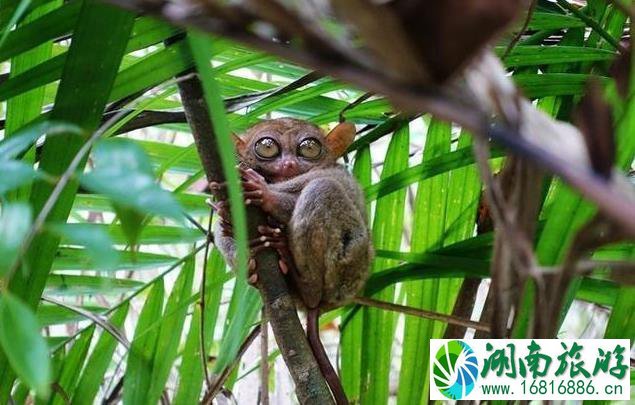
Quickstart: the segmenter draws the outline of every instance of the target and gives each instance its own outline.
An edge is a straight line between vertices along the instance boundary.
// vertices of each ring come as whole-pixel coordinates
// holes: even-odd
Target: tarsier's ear
[[[232,139],[234,143],[237,152],[241,155],[242,155],[246,146],[246,142],[240,137],[232,132]]]
[[[338,157],[342,156],[353,141],[356,134],[356,129],[354,124],[347,122],[342,122],[336,126],[333,130],[330,131],[326,137],[326,143],[329,150],[332,154]]]

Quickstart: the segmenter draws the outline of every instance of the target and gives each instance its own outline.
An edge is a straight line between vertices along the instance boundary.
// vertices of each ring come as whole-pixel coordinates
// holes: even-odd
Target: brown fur
[[[296,269],[291,272],[291,286],[306,308],[334,308],[351,300],[364,286],[373,252],[367,223],[363,193],[354,178],[336,161],[354,139],[354,126],[345,122],[326,135],[315,125],[297,119],[284,118],[262,122],[249,129],[245,134],[235,138],[240,161],[263,176],[268,182],[262,206],[266,213],[286,227],[289,246]],[[323,144],[323,154],[317,159],[311,160],[303,158],[296,153],[299,143],[308,138],[314,138]],[[261,159],[254,150],[255,143],[264,137],[273,138],[280,146],[280,155],[273,159]],[[225,235],[217,228],[217,245],[229,263],[233,266],[235,251],[233,240]],[[285,162],[293,168],[281,175],[281,165]]]

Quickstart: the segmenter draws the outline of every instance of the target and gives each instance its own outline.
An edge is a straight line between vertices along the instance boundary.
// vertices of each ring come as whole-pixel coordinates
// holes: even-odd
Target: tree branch
[[[293,301],[289,294],[286,283],[279,270],[277,254],[271,248],[258,253],[256,260],[258,267],[258,286],[264,305],[266,314],[272,327],[278,346],[296,386],[296,394],[301,404],[332,404],[333,402],[328,386],[313,355],[300,321]],[[213,130],[203,92],[202,86],[198,77],[195,76],[178,84],[186,118],[190,126],[204,170],[209,181],[222,182],[224,178]],[[265,214],[256,207],[247,207],[249,239],[257,237],[257,226],[265,224]]]
[[[436,312],[392,303],[378,300],[366,297],[358,297],[353,298],[354,303],[361,305],[409,315],[441,322],[466,328],[471,328],[478,331],[491,332],[489,325],[463,318],[460,318],[453,315],[448,315]]]
[[[211,405],[215,397],[222,389],[223,385],[239,363],[241,358],[261,331],[261,325],[257,325],[245,339],[241,345],[234,361],[225,368],[216,378],[214,384],[205,394],[201,403],[203,405]]]

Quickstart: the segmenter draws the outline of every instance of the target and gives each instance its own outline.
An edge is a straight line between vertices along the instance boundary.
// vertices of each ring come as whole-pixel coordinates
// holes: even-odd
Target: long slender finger
[[[282,231],[280,228],[276,227],[272,227],[265,225],[261,225],[257,227],[258,232],[262,235],[269,236],[282,236]]]
[[[262,206],[263,202],[262,198],[246,198],[245,201],[245,205],[256,206]]]
[[[287,242],[283,239],[278,237],[272,236],[263,235],[259,237],[248,242],[250,247],[254,247],[259,245],[263,245],[267,243],[281,243],[285,244]]]
[[[243,193],[243,197],[246,199],[262,199],[263,195],[263,194],[262,190],[255,190],[253,191],[244,191]]]
[[[249,180],[257,183],[261,183],[264,181],[264,177],[262,176],[254,170],[250,168],[246,168],[248,169],[240,169],[242,176],[247,180]]]
[[[261,190],[262,186],[262,185],[250,180],[248,181],[244,181],[242,182],[242,186],[245,191],[252,191]]]
[[[252,247],[250,247],[250,250],[252,254],[256,254],[266,249],[273,249],[277,250],[283,248],[287,245],[285,243],[277,242],[269,242],[269,241],[260,245],[256,245]]]

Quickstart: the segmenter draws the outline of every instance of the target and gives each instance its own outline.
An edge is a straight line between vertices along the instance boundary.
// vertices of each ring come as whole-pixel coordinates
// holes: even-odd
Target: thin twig
[[[503,60],[508,56],[518,43],[527,29],[530,23],[534,13],[537,4],[537,0],[531,0],[531,1],[527,15],[524,21],[523,25],[519,31],[508,45],[502,57]]]
[[[109,395],[104,399],[103,404],[105,405],[109,405],[114,404],[118,401],[121,391],[123,388],[124,377],[120,377],[119,381],[117,383]]]
[[[116,365],[113,371],[110,379],[109,379],[107,387],[101,386],[101,390],[104,394],[103,393],[103,398],[110,397],[105,394],[109,392],[113,392],[116,388],[117,383],[115,381],[116,376],[120,374],[120,371],[123,367],[126,356],[122,355],[116,363]],[[106,400],[102,401],[102,405],[106,405]],[[113,383],[115,383],[115,387],[113,387]]]
[[[201,403],[203,405],[211,405],[213,400],[221,389],[226,380],[240,361],[240,360],[246,351],[250,346],[261,331],[261,325],[257,325],[245,339],[241,345],[237,354],[233,362],[222,371],[215,380],[213,385],[206,393]]]
[[[594,270],[598,268],[607,268],[613,272],[629,272],[635,275],[635,264],[633,261],[611,260],[580,260],[576,268],[577,272],[581,275],[586,275],[590,273]]]
[[[138,295],[171,272],[177,268],[187,260],[195,255],[205,247],[204,243],[191,252],[179,259],[167,269],[132,293],[132,294],[104,312],[104,317],[115,311],[125,304],[129,302]],[[69,337],[63,342],[58,345],[52,352],[54,353],[62,348],[86,330],[93,325],[92,321],[90,324]]]
[[[71,404],[71,400],[69,395],[60,384],[59,382],[52,382],[51,385],[52,390],[54,393],[59,395],[64,402],[65,404],[69,405]],[[56,398],[51,398],[52,401]]]
[[[312,66],[315,70],[327,72],[347,82],[353,83],[377,94],[390,95],[391,100],[398,106],[402,106],[411,111],[428,111],[438,118],[459,123],[465,128],[478,133],[482,132],[485,123],[483,115],[458,97],[452,99],[440,88],[433,86],[422,88],[389,80],[382,71],[370,71],[361,67],[352,59],[340,59],[344,56],[339,54],[337,58],[325,58],[320,54],[289,46],[283,43],[271,41],[258,36],[241,27],[236,27],[227,21],[207,19],[205,15],[200,14],[201,10],[196,10],[196,15],[169,13],[162,7],[148,7],[140,1],[118,0],[107,0],[108,2],[130,10],[158,14],[163,18],[175,24],[194,26],[206,32],[212,32],[235,40],[305,66]]]
[[[260,405],[269,405],[269,370],[268,347],[268,323],[264,307],[261,312],[261,330],[260,361],[260,378],[261,382],[260,391]]]
[[[348,111],[353,109],[374,95],[375,94],[371,92],[367,92],[362,95],[342,109],[339,114],[339,122],[344,122],[345,120],[345,116],[344,114]]]
[[[129,349],[130,347],[130,343],[122,332],[107,319],[102,316],[75,306],[52,298],[43,296],[41,300],[67,309],[89,319],[95,324],[99,325],[102,329],[111,335],[125,347]]]
[[[452,316],[464,319],[464,318],[468,318],[472,315],[476,301],[477,294],[482,281],[480,278],[466,277],[463,281],[452,312]],[[464,337],[467,328],[459,325],[449,324],[444,333],[444,339],[459,339]]]
[[[199,230],[207,237],[209,238],[211,235],[211,233],[209,229],[207,230],[197,221],[190,215],[186,212],[183,213],[183,214],[187,220]]]
[[[538,270],[537,262],[527,230],[519,215],[518,209],[525,210],[524,215],[529,214],[533,209],[529,201],[515,202],[508,202],[506,198],[511,191],[506,194],[502,184],[496,180],[489,165],[490,153],[489,144],[480,138],[476,138],[473,147],[480,176],[484,185],[484,193],[487,198],[490,214],[496,227],[496,236],[491,267],[492,282],[488,296],[492,298],[491,305],[488,300],[485,304],[493,306],[484,313],[491,313],[492,323],[492,338],[502,338],[507,336],[509,319],[512,313],[512,288],[517,285],[519,278],[525,279],[530,276],[535,282],[537,289],[536,297],[544,297],[544,283],[542,279],[542,275]],[[523,191],[528,190],[520,177],[517,181]],[[511,157],[508,163],[513,162],[515,158]],[[510,169],[506,167],[503,173]]]
[[[474,321],[440,313],[406,306],[382,301],[366,297],[357,297],[352,301],[360,305],[401,313],[418,317],[447,323],[486,332],[490,332],[490,326]]]

